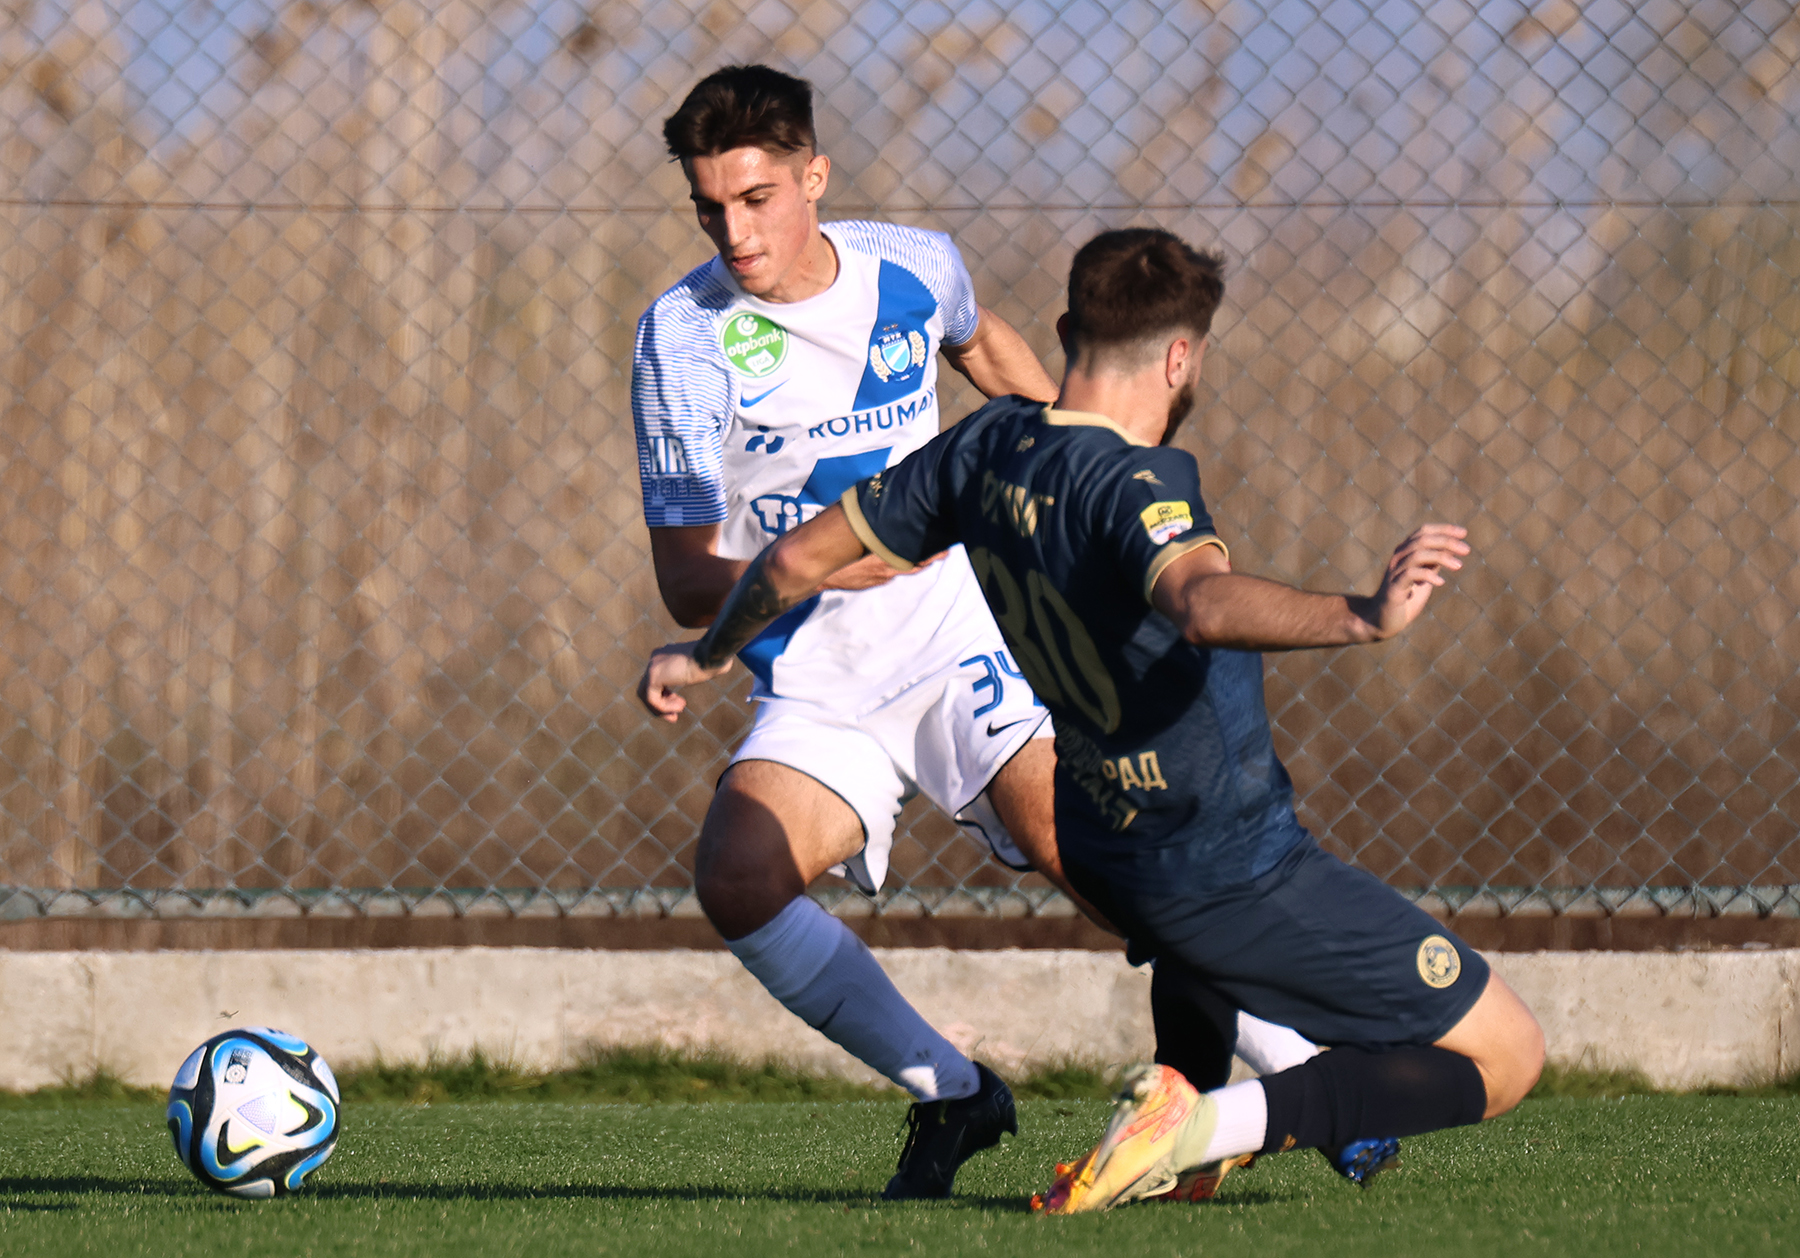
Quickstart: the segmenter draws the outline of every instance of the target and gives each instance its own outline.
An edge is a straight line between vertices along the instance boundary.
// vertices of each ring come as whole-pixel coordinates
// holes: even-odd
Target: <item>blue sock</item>
[[[781,1004],[833,1041],[920,1100],[954,1099],[971,1095],[979,1088],[974,1064],[931,1027],[900,994],[864,944],[846,926],[807,896],[800,896],[763,927],[726,945]]]

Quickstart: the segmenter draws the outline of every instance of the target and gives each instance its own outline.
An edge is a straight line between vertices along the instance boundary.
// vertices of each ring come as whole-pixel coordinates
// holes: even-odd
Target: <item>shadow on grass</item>
[[[99,1194],[141,1196],[191,1196],[204,1191],[197,1183],[177,1179],[159,1180],[119,1180],[88,1176],[46,1177],[15,1177],[0,1178],[0,1196],[15,1194]]]
[[[504,1201],[519,1200],[720,1201],[764,1201],[787,1204],[883,1207],[910,1203],[885,1203],[874,1193],[859,1190],[782,1188],[746,1189],[714,1185],[670,1187],[582,1184],[529,1186],[498,1184],[350,1184],[320,1184],[313,1195],[334,1200]],[[952,1207],[1026,1211],[1028,1206],[1024,1197],[961,1195],[947,1200]]]
[[[353,1063],[337,1073],[346,1104],[511,1101],[649,1104],[711,1102],[834,1102],[869,1101],[901,1106],[910,1098],[890,1085],[873,1086],[816,1074],[776,1060],[750,1061],[719,1053],[687,1051],[656,1046],[589,1047],[570,1069],[536,1072],[478,1051],[459,1055],[434,1055],[423,1063]],[[130,1084],[103,1067],[87,1078],[65,1078],[59,1085],[23,1094],[0,1091],[0,1110],[122,1103],[161,1104],[167,1096],[163,1089]],[[1092,1062],[1068,1060],[1039,1064],[1010,1083],[1019,1099],[1108,1099],[1115,1083],[1114,1069]]]
[[[480,1053],[432,1058],[423,1064],[365,1064],[338,1073],[345,1104],[535,1101],[587,1104],[751,1103],[756,1102],[814,1103],[875,1102],[899,1112],[909,1099],[900,1090],[816,1075],[777,1061],[748,1062],[725,1055],[654,1047],[591,1048],[569,1070],[533,1072]],[[1680,1090],[1660,1089],[1640,1072],[1606,1068],[1586,1058],[1575,1062],[1552,1062],[1530,1094],[1532,1098],[1602,1099],[1627,1096],[1679,1094]],[[66,1078],[60,1085],[24,1094],[0,1091],[0,1111],[89,1105],[162,1104],[164,1090],[134,1086],[103,1068],[85,1079]],[[1116,1070],[1092,1061],[1041,1062],[1009,1082],[1018,1100],[1105,1101],[1116,1086]],[[1800,1073],[1766,1081],[1693,1089],[1690,1094],[1762,1098],[1800,1096]]]
[[[1231,1191],[1216,1198],[1212,1202],[1200,1204],[1195,1208],[1289,1206],[1301,1201],[1312,1201],[1313,1194],[1303,1191],[1273,1191],[1265,1189],[1254,1189],[1246,1191]]]
[[[297,1196],[299,1200],[469,1202],[554,1200],[637,1201],[765,1201],[784,1204],[883,1207],[890,1205],[868,1191],[799,1189],[741,1189],[722,1186],[654,1187],[594,1184],[573,1184],[532,1186],[490,1183],[432,1184],[351,1182],[316,1184]],[[145,1181],[82,1177],[0,1177],[0,1209],[72,1209],[72,1205],[20,1203],[4,1200],[13,1195],[162,1196],[236,1205],[230,1198],[208,1192],[199,1185],[176,1180]],[[950,1207],[1022,1212],[1029,1208],[1024,1197],[960,1195],[948,1200]]]

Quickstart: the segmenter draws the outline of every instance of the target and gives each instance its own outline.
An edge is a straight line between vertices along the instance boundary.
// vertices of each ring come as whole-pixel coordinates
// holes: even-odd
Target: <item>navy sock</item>
[[[1156,1040],[1155,1062],[1175,1068],[1198,1090],[1208,1091],[1224,1085],[1229,1078],[1237,1034],[1237,1009],[1233,1003],[1191,968],[1172,956],[1163,956],[1156,959],[1151,988],[1151,1007]]]
[[[1358,1139],[1407,1136],[1481,1121],[1487,1105],[1486,1087],[1473,1060],[1449,1050],[1430,1046],[1375,1051],[1344,1047],[1325,1052],[1297,1067],[1263,1078],[1268,1118],[1263,1152],[1271,1153],[1299,1147],[1336,1148]]]

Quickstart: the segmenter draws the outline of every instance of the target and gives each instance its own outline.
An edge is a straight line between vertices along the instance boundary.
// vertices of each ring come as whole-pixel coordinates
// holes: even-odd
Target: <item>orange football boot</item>
[[[1186,1149],[1203,1148],[1218,1120],[1215,1102],[1191,1086],[1178,1071],[1163,1065],[1139,1065],[1126,1074],[1107,1127],[1097,1147],[1073,1164],[1058,1164],[1057,1175],[1047,1193],[1032,1197],[1032,1209],[1048,1214],[1067,1214],[1097,1211],[1170,1192],[1182,1180],[1176,1162],[1178,1143]]]

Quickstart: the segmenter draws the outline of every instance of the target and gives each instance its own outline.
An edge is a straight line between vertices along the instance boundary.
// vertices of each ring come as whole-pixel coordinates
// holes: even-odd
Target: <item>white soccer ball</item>
[[[297,1037],[264,1026],[227,1031],[203,1043],[180,1065],[169,1095],[167,1122],[179,1157],[201,1183],[217,1191],[245,1198],[270,1198],[299,1190],[307,1176],[331,1156],[339,1131],[339,1088],[324,1058]]]

